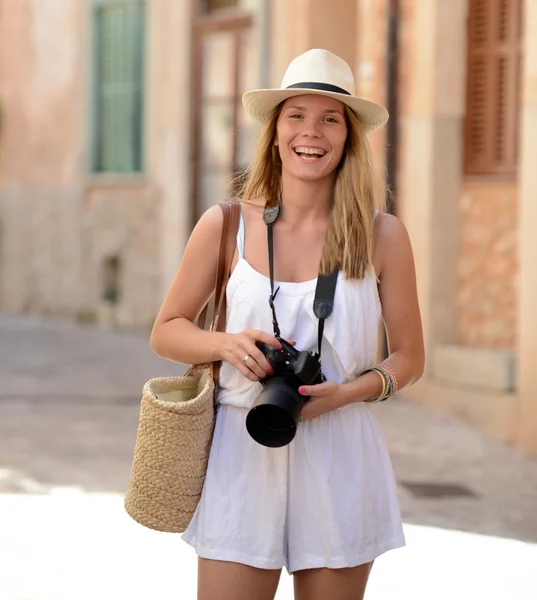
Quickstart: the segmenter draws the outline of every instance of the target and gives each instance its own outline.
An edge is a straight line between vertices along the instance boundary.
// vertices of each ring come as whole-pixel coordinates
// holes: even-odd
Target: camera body
[[[272,366],[275,374],[264,379],[261,383],[265,383],[273,377],[282,376],[289,378],[290,383],[296,378],[297,391],[301,385],[311,385],[324,382],[326,379],[322,373],[320,359],[319,355],[315,352],[301,351],[296,350],[293,346],[283,339],[279,339],[283,349],[277,349],[261,342],[256,344]]]
[[[274,374],[262,380],[263,390],[255,401],[246,418],[246,426],[249,433],[254,440],[263,445],[270,447],[280,447],[289,443],[295,436],[300,418],[300,413],[304,404],[308,397],[299,394],[298,390],[301,385],[313,385],[327,381],[321,370],[320,358],[317,353],[297,350],[285,340],[278,338],[283,348],[277,349],[260,342],[257,345],[274,369]]]

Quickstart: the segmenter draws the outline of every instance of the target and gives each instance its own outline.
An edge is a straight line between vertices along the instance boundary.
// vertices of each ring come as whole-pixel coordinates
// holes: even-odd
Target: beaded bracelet
[[[390,368],[384,365],[377,365],[365,370],[360,374],[365,374],[373,371],[378,373],[383,378],[383,389],[378,398],[364,401],[368,403],[373,403],[382,402],[394,396],[398,390],[398,382],[396,376]]]
[[[386,370],[389,374],[392,380],[393,386],[393,390],[392,397],[396,395],[398,391],[399,388],[398,381],[392,369],[386,365],[382,364],[381,363],[380,367]]]

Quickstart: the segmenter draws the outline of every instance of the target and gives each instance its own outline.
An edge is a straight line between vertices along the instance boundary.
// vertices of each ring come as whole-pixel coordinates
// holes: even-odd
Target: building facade
[[[414,400],[440,408],[528,452],[537,454],[537,370],[533,367],[537,349],[537,235],[537,195],[530,180],[537,147],[537,3],[518,0],[190,0],[2,0],[0,8],[0,310],[70,315],[118,327],[149,329],[174,274],[192,226],[204,209],[234,192],[234,180],[249,161],[257,129],[241,110],[241,92],[258,87],[278,87],[288,62],[306,49],[322,46],[343,57],[354,69],[359,93],[388,106],[392,115],[389,126],[370,135],[377,166],[387,174],[395,195],[395,211],[408,227],[413,242],[428,356],[426,377],[405,393]]]

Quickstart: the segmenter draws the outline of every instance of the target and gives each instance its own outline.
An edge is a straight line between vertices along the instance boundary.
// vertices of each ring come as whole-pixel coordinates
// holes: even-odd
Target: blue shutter
[[[94,72],[93,143],[93,170],[99,172],[136,172],[142,170],[143,128],[144,44],[144,18],[145,0],[94,0]]]

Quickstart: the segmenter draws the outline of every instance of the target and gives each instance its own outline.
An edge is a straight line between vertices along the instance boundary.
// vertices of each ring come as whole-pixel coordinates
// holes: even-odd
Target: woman
[[[396,486],[382,433],[371,413],[369,402],[419,380],[424,366],[424,350],[411,247],[406,230],[398,219],[380,211],[382,190],[376,191],[366,132],[385,123],[388,115],[383,107],[355,96],[352,72],[344,61],[325,50],[311,50],[291,62],[280,90],[255,90],[242,97],[245,109],[262,124],[262,135],[242,198],[242,216],[233,268],[227,289],[227,332],[204,332],[192,324],[213,290],[223,218],[218,205],[206,211],[193,231],[175,279],[159,313],[150,339],[157,355],[186,364],[222,360],[217,421],[202,498],[183,537],[199,554],[199,600],[274,599],[282,566],[294,575],[295,597],[300,600],[362,599],[373,560],[385,551],[405,545]],[[267,235],[263,209],[276,206],[281,210],[274,224],[274,278],[279,289],[274,301],[282,339],[292,340],[298,350],[317,350],[318,322],[313,310],[317,276],[339,269],[332,315],[326,320],[322,346],[322,369],[328,381],[299,388],[306,398],[296,436],[286,447],[268,448],[255,442],[247,433],[244,419],[263,386],[260,381],[274,372],[256,342],[278,347],[272,324]],[[388,331],[389,357],[378,370],[363,372],[376,365],[380,316]]]

